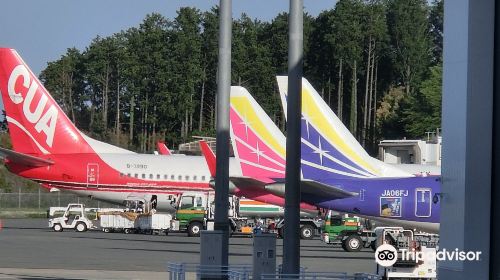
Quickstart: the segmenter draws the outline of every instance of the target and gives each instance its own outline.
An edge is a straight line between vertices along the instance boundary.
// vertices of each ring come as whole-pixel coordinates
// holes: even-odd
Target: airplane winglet
[[[26,154],[13,151],[8,149],[2,148],[0,146],[0,157],[2,157],[12,162],[28,166],[37,167],[45,166],[54,164],[54,162],[50,160],[37,157]]]
[[[199,143],[203,156],[204,156],[208,166],[210,173],[212,177],[215,177],[216,173],[216,157],[213,151],[210,147],[206,141],[200,140]]]

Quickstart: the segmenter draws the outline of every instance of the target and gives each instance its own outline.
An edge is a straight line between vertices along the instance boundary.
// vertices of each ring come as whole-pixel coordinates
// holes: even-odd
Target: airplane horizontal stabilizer
[[[324,184],[317,181],[309,180],[301,180],[301,194],[309,194],[320,197],[327,197],[333,199],[341,199],[356,196],[359,194],[351,192],[346,191],[334,186]]]
[[[302,179],[300,187],[301,195],[304,196],[320,198],[328,198],[329,200],[336,199],[342,199],[355,196],[357,195],[357,193],[349,192],[341,189],[337,187],[328,185],[312,180]],[[265,189],[274,194],[284,197],[285,193],[285,185],[284,181],[266,185]]]
[[[267,183],[258,179],[249,177],[234,177],[232,176],[228,179],[232,182],[240,189],[251,188],[259,188],[264,189]]]
[[[50,160],[37,157],[17,152],[8,149],[2,148],[0,146],[0,157],[2,157],[14,163],[34,167],[38,167],[50,165],[54,164],[54,162]]]

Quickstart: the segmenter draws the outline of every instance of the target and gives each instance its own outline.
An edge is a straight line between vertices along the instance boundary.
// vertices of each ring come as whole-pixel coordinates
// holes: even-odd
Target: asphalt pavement
[[[182,233],[172,233],[168,235],[149,235],[114,233],[106,233],[99,231],[90,231],[81,233],[70,230],[55,233],[47,227],[47,219],[12,219],[3,221],[3,227],[0,231],[0,279],[168,279],[167,262],[199,263],[200,238],[188,237]],[[374,256],[371,250],[354,253],[343,252],[342,248],[329,246],[317,239],[301,241],[301,266],[306,267],[308,271],[327,272],[360,272],[373,273],[375,268]],[[252,264],[252,237],[231,237],[230,242],[229,264]],[[282,253],[282,240],[277,240],[277,264],[281,263]]]

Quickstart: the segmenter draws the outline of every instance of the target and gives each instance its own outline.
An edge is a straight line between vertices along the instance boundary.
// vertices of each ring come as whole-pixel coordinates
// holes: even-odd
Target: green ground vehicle
[[[333,215],[330,210],[326,218],[326,220],[322,229],[322,239],[326,244],[341,245],[344,250],[350,252],[355,252],[360,251],[363,247],[366,248],[370,247],[375,248],[376,240],[376,235],[374,231],[368,231],[363,229],[359,217],[350,217],[338,215]]]
[[[179,200],[175,217],[171,223],[171,231],[176,231],[187,232],[188,236],[199,236],[201,230],[213,230],[214,224],[214,191],[209,192],[187,192],[182,195]],[[228,219],[229,217],[230,233],[252,234],[256,223],[252,223],[252,220],[245,217],[240,217],[238,212],[238,198],[230,195],[229,200]]]
[[[255,232],[274,232],[282,237],[284,221],[283,219],[284,209],[281,207],[273,205],[234,196],[228,196],[229,204],[228,215],[231,234],[240,234],[251,235]],[[174,231],[187,232],[188,236],[199,236],[200,230],[212,230],[214,222],[214,191],[206,192],[185,192],[179,198],[175,217],[172,221],[170,230]],[[324,221],[309,217],[302,217],[301,224],[300,235],[302,239],[312,239],[321,226]]]
[[[206,215],[208,211],[206,206],[206,202],[203,196],[186,195],[181,197],[175,214],[175,218],[172,222],[173,227],[172,225],[171,229],[179,231],[187,232],[189,236],[198,236],[201,230],[206,229],[207,220]]]

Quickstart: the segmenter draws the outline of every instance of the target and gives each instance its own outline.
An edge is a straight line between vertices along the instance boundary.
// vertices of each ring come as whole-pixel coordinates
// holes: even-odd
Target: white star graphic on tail
[[[318,148],[316,149],[314,149],[313,153],[319,154],[320,159],[320,163],[322,167],[323,165],[323,156],[325,156],[330,151],[322,150],[321,137],[318,137],[318,146],[314,148]]]
[[[260,163],[260,156],[263,156],[264,154],[264,152],[259,149],[259,143],[258,141],[255,149],[256,150],[254,150],[250,153],[256,154],[257,156],[257,162]]]
[[[302,111],[302,118],[305,122],[306,127],[307,139],[310,139],[309,128],[312,122],[310,122],[314,119],[314,115],[312,116],[308,113],[312,110],[310,110],[308,105],[307,104],[303,104]]]
[[[238,123],[245,126],[245,131],[246,139],[248,142],[248,129],[251,124],[252,123],[248,121],[247,115],[247,111],[245,109],[244,114],[244,116],[242,122]]]
[[[303,113],[302,118],[304,121],[305,119],[306,128],[307,136],[308,140],[310,138],[309,134],[309,130],[310,118],[309,116]]]

